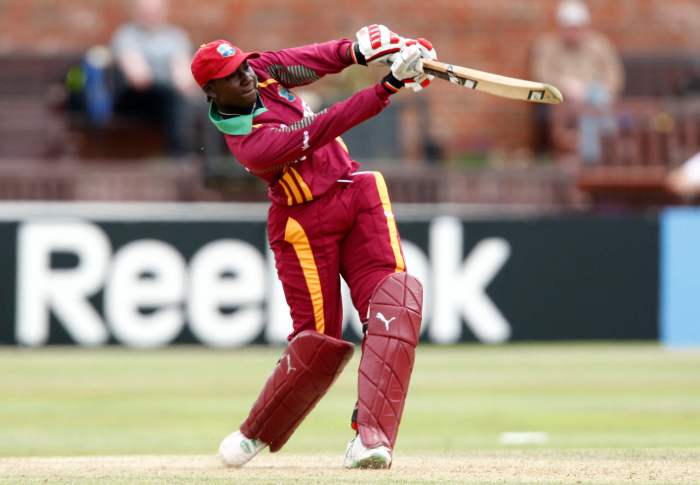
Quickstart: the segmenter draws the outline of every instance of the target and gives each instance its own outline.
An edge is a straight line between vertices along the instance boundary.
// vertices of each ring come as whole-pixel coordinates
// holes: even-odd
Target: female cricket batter
[[[341,275],[346,281],[365,330],[358,382],[358,399],[352,421],[357,436],[349,443],[344,463],[347,468],[389,468],[412,370],[421,321],[422,291],[420,283],[406,272],[400,241],[384,178],[379,172],[360,172],[339,135],[380,112],[389,104],[389,98],[408,82],[416,90],[430,82],[420,66],[420,57],[437,57],[428,41],[402,38],[380,24],[358,30],[356,42],[345,39],[273,52],[246,53],[224,39],[202,45],[192,60],[192,74],[210,100],[210,119],[224,135],[231,152],[248,171],[268,182],[271,202],[268,224],[269,239],[294,325],[289,344],[239,430],[224,439],[218,451],[228,466],[242,466],[268,445],[272,452],[279,450],[336,379],[353,353],[353,344],[342,340]],[[313,113],[290,88],[305,85],[352,65],[373,62],[391,64],[391,72],[378,83],[318,113]]]

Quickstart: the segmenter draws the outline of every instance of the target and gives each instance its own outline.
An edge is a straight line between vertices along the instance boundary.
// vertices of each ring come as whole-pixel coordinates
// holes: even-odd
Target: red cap
[[[259,57],[259,54],[255,52],[249,53],[244,52],[229,42],[224,40],[217,40],[201,45],[193,57],[191,65],[191,71],[196,82],[202,87],[212,79],[224,78],[236,71],[241,64],[247,59],[253,57]]]

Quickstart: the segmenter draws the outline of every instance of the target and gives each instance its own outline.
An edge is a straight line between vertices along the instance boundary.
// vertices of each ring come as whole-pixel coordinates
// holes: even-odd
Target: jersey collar
[[[267,111],[258,94],[258,99],[256,103],[256,107],[252,113],[245,115],[238,115],[231,117],[223,117],[216,109],[213,102],[209,102],[209,119],[222,133],[230,135],[246,135],[252,132],[253,119],[257,116]]]

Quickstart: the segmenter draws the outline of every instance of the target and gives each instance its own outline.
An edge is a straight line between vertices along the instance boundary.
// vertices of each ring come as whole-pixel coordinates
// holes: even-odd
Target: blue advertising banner
[[[661,341],[666,345],[676,347],[700,345],[700,209],[676,208],[665,211],[661,218],[661,252],[660,256],[661,274],[660,322]]]

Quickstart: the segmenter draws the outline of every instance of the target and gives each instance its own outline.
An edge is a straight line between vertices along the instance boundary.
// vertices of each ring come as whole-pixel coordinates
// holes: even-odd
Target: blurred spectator
[[[187,140],[190,135],[195,100],[202,100],[199,91],[191,76],[189,68],[192,46],[187,34],[183,29],[168,23],[168,0],[132,0],[132,20],[118,28],[112,39],[112,48],[119,75],[115,92],[114,109],[118,113],[152,119],[164,127],[168,155],[183,156],[189,147]]]
[[[611,107],[623,88],[624,76],[622,63],[616,50],[606,37],[590,28],[590,12],[582,0],[561,0],[557,9],[558,32],[544,35],[536,41],[533,51],[533,76],[538,80],[553,84],[564,93],[565,103],[554,109],[545,108],[537,114],[540,127],[549,136],[544,143],[558,159],[571,160],[577,156],[586,163],[596,162],[600,157],[600,136],[615,130],[615,123]]]
[[[671,172],[667,179],[667,185],[670,191],[681,198],[688,199],[692,199],[700,196],[700,152],[692,157],[682,165]]]
[[[69,92],[82,93],[82,104],[81,108],[85,110],[92,123],[100,127],[107,125],[112,118],[113,112],[113,101],[107,73],[113,61],[110,50],[106,46],[96,45],[87,50],[82,62],[82,69],[73,69],[66,75],[66,86]]]

